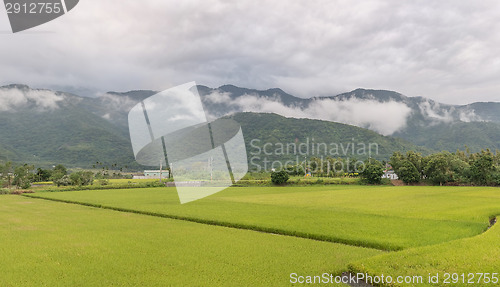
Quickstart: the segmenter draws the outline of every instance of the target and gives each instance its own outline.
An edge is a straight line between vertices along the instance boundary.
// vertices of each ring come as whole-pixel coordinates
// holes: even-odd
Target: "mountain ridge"
[[[331,124],[327,129],[334,133],[331,127],[338,127],[337,122],[364,129],[378,130],[385,128],[394,131],[390,134],[398,143],[392,142],[386,138],[378,138],[389,147],[384,157],[396,148],[407,149],[416,149],[425,153],[431,151],[464,149],[466,145],[474,151],[489,148],[494,150],[500,148],[500,103],[473,103],[466,105],[446,105],[421,97],[408,97],[394,91],[361,89],[333,96],[303,99],[289,94],[278,88],[259,90],[242,88],[232,85],[224,85],[217,88],[197,86],[205,108],[213,117],[234,116],[242,120],[249,136],[267,139],[266,132],[274,133],[280,129],[279,123],[283,124],[284,133],[292,134],[296,126],[308,126],[300,136],[307,137],[307,132],[321,134],[319,126]],[[127,119],[128,111],[139,102],[155,94],[153,90],[139,90],[124,92],[108,92],[92,98],[46,89],[33,89],[25,85],[14,84],[0,87],[0,160],[12,159],[39,162],[46,164],[63,163],[74,166],[83,165],[88,166],[97,161],[137,168],[131,151]],[[275,121],[273,129],[264,129],[260,114],[268,114],[269,121]],[[346,138],[351,133],[356,133],[357,129],[347,129]],[[67,137],[77,139],[78,143],[68,142]],[[243,121],[260,122],[253,126]],[[280,114],[283,118],[277,118],[273,113]],[[367,130],[364,137],[369,138]],[[357,122],[352,119],[361,118]],[[245,112],[251,112],[249,117]]]

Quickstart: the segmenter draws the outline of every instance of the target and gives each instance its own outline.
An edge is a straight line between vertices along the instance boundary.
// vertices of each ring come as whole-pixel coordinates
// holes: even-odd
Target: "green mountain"
[[[295,97],[279,89],[260,91],[227,85],[216,89],[198,86],[206,112],[215,117],[230,117],[241,124],[247,146],[249,161],[259,162],[279,160],[302,161],[305,156],[365,158],[369,156],[379,159],[386,159],[395,151],[417,150],[425,154],[433,151],[444,150],[454,151],[467,145],[473,152],[485,148],[500,149],[500,103],[477,103],[461,106],[445,105],[423,98],[410,98],[395,92],[359,89],[348,93],[330,97],[303,99]],[[84,98],[70,93],[33,89],[23,85],[0,86],[0,161],[10,160],[37,164],[39,166],[50,166],[61,163],[71,167],[91,167],[97,162],[110,166],[114,164],[134,170],[145,168],[136,163],[132,152],[128,129],[127,116],[130,109],[142,100],[156,93],[152,91],[110,92],[95,98]],[[390,136],[384,136],[368,128],[377,130],[377,126],[399,126]],[[399,117],[399,121],[392,120],[391,113],[397,113],[399,108],[405,109],[405,117]],[[369,115],[375,122],[355,120]],[[336,118],[351,124],[344,124],[331,121]],[[343,109],[335,109],[337,104]],[[357,104],[365,109],[359,110]]]
[[[136,166],[128,136],[110,122],[83,109],[79,106],[81,99],[73,95],[41,90],[32,90],[24,86],[17,86],[15,94],[5,96],[15,97],[22,104],[14,104],[0,112],[0,160],[8,160],[32,163],[42,166],[51,166],[59,163],[74,167],[89,167],[98,162],[109,166],[116,164],[121,167],[126,166]],[[45,107],[33,99],[38,96],[43,97],[48,95],[57,100],[50,103],[48,99]]]
[[[370,157],[382,160],[389,158],[394,151],[402,151],[415,150],[428,155],[432,150],[419,147],[404,140],[381,135],[366,129],[344,124],[318,120],[287,118],[276,114],[238,113],[228,117],[241,124],[246,144],[249,161],[253,158],[255,163],[261,163],[265,160],[273,161],[278,160],[302,161],[305,155],[309,157],[322,157],[364,159]]]
[[[452,152],[468,146],[474,153],[487,148],[493,150],[500,149],[499,133],[500,127],[500,103],[496,102],[482,103],[474,103],[466,105],[451,105],[439,103],[423,97],[408,97],[394,91],[380,90],[360,89],[334,96],[303,99],[292,96],[279,89],[272,89],[263,91],[240,88],[228,84],[215,89],[204,87],[199,88],[204,104],[211,113],[217,116],[224,116],[228,111],[233,112],[251,111],[256,112],[263,111],[303,118],[313,118],[346,123],[373,130],[423,146],[431,150],[447,150]],[[273,105],[265,106],[266,102]]]

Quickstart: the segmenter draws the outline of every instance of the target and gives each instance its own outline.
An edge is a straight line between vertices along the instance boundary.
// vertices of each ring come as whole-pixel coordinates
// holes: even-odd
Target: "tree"
[[[491,153],[489,152],[482,151],[471,164],[470,172],[472,182],[479,185],[487,185],[493,183],[493,176],[495,169],[493,157]]]
[[[415,168],[414,164],[407,160],[404,160],[398,163],[398,167],[399,168],[395,169],[395,172],[402,181],[407,184],[412,183],[417,183],[421,180],[420,174],[416,167]]]
[[[2,176],[5,180],[7,182],[7,186],[10,190],[12,184],[13,176],[13,166],[12,162],[8,161],[10,162],[5,163],[1,170]]]
[[[27,189],[27,188],[31,187],[32,179],[33,179],[32,174],[33,169],[34,171],[34,166],[29,166],[31,165],[24,164],[24,165],[16,167],[14,173],[14,177],[13,184],[15,184],[17,188]]]
[[[63,183],[66,181],[61,181],[62,178],[66,175],[67,175],[67,168],[60,164],[56,166],[55,166],[53,170],[50,178],[57,186],[64,185]]]
[[[51,170],[41,169],[43,168],[38,168],[36,173],[35,176],[35,180],[39,182],[42,182],[49,181],[52,175],[52,171]]]
[[[401,154],[401,152],[397,151],[393,153],[393,154],[390,158],[390,164],[395,171],[399,169],[402,165],[405,160],[406,160],[404,156],[404,155]]]
[[[54,184],[55,184],[59,187],[60,186],[67,186],[71,185],[71,181],[68,175],[65,175],[60,178],[53,180]]]
[[[271,173],[271,180],[274,184],[281,185],[285,184],[288,181],[289,177],[288,173],[284,170],[280,171]]]
[[[370,161],[365,165],[365,169],[360,173],[361,177],[365,179],[369,184],[380,184],[382,180],[382,176],[384,173],[384,167],[378,160],[370,159]]]
[[[418,171],[420,173],[420,177],[422,178],[424,174],[423,173],[424,165],[424,161],[422,156],[421,153],[418,153],[414,151],[408,151],[406,155],[406,159],[412,163]]]
[[[79,186],[90,185],[93,183],[94,177],[93,173],[89,171],[80,171],[70,174],[69,179],[70,179],[71,185],[77,185]]]
[[[452,173],[447,159],[447,155],[444,153],[439,153],[430,156],[426,165],[424,169],[424,172],[426,176],[432,183],[441,185],[447,182],[453,181]]]

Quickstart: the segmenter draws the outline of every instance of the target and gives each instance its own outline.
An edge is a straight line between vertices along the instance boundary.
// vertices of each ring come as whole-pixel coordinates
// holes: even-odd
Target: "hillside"
[[[439,103],[423,97],[408,97],[394,91],[380,90],[360,89],[334,96],[304,99],[295,97],[279,89],[272,89],[263,91],[240,88],[233,86],[228,85],[213,89],[203,87],[199,88],[204,104],[213,115],[218,116],[236,112],[265,112],[276,113],[288,117],[316,119],[344,123],[369,129],[385,135],[396,137],[433,150],[441,150],[456,151],[457,147],[464,150],[465,144],[475,152],[488,148],[493,150],[500,149],[500,143],[498,137],[500,126],[500,103],[495,102],[487,103],[474,103],[466,105],[451,105]]]
[[[422,148],[403,140],[381,135],[369,130],[349,125],[318,120],[287,118],[274,114],[239,113],[229,117],[240,123],[245,139],[249,161],[253,157],[257,163],[267,159],[271,161],[282,160],[302,161],[306,152],[308,157],[338,157],[356,159],[365,159],[370,157],[382,160],[389,158],[394,151],[401,151],[416,150],[425,154],[430,153],[428,149]],[[280,152],[281,143],[284,147],[284,152]],[[267,143],[267,149],[263,148]]]
[[[0,159],[32,163],[43,166],[50,166],[60,163],[75,167],[89,167],[97,162],[107,165],[116,164],[120,166],[137,166],[134,159],[128,137],[114,125],[104,119],[86,111],[79,106],[81,100],[74,95],[66,94],[52,94],[57,100],[44,107],[34,101],[29,94],[43,95],[48,91],[38,90],[32,90],[22,86],[20,95],[26,95],[25,101],[20,105],[11,106],[9,110],[0,111]]]
[[[358,89],[348,93],[330,97],[303,99],[295,97],[279,89],[272,89],[263,91],[247,89],[228,85],[215,89],[203,86],[198,87],[206,111],[212,117],[230,116],[240,123],[243,129],[249,157],[253,156],[267,142],[276,154],[277,143],[290,144],[323,144],[329,146],[328,151],[308,152],[310,156],[366,158],[371,155],[341,151],[351,144],[378,144],[378,153],[372,152],[371,156],[380,159],[386,159],[396,150],[417,150],[423,153],[438,150],[456,151],[467,145],[473,152],[485,148],[500,149],[500,103],[477,103],[461,106],[445,105],[420,97],[411,98],[392,91]],[[97,162],[123,167],[127,166],[135,170],[144,168],[136,163],[132,153],[128,130],[127,116],[130,109],[140,101],[156,93],[152,91],[109,92],[94,98],[85,98],[69,93],[29,88],[23,85],[0,86],[0,161],[10,160],[48,166],[60,163],[74,167],[90,167]],[[261,160],[297,160],[297,153],[286,152],[282,155],[264,155]],[[330,146],[339,148],[336,153],[331,151]]]

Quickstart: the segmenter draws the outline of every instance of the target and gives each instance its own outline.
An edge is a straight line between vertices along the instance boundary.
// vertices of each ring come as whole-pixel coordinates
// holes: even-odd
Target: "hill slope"
[[[432,151],[417,146],[403,140],[381,135],[366,129],[339,123],[318,120],[287,118],[274,114],[238,113],[229,117],[241,124],[246,144],[249,161],[253,158],[255,163],[260,163],[264,160],[274,161],[279,160],[303,161],[306,154],[308,158],[314,156],[319,158],[323,157],[361,159],[370,157],[382,160],[389,158],[394,151],[402,151],[415,150],[427,154]]]
[[[216,117],[229,116],[241,123],[250,157],[266,144],[276,153],[276,143],[291,144],[324,144],[328,146],[328,152],[309,152],[310,156],[335,156],[366,158],[356,152],[348,154],[340,149],[350,144],[378,144],[378,153],[372,152],[371,156],[380,159],[388,158],[393,151],[414,149],[426,153],[436,149],[454,151],[467,145],[473,152],[485,148],[500,149],[500,103],[478,103],[462,106],[444,105],[425,98],[411,98],[392,91],[358,89],[348,93],[330,97],[303,99],[295,97],[279,89],[261,91],[227,85],[214,89],[203,86],[198,87],[203,103],[208,114]],[[130,109],[142,100],[156,93],[155,91],[133,91],[124,93],[110,92],[95,98],[83,98],[69,93],[32,89],[23,85],[0,86],[0,161],[10,160],[34,163],[46,166],[61,163],[71,166],[89,167],[98,162],[142,169],[134,161],[128,131],[127,115]],[[265,155],[266,159],[273,160],[277,159],[296,160],[298,155],[289,153],[281,156]],[[392,137],[381,135],[374,131],[392,131]],[[332,153],[330,146],[337,144],[339,151]]]
[[[34,163],[44,166],[49,166],[60,163],[70,166],[77,166],[88,167],[97,162],[101,162],[107,165],[117,164],[121,166],[128,165],[136,165],[128,137],[114,125],[108,121],[84,110],[79,106],[80,98],[72,95],[40,90],[32,90],[26,87],[18,87],[19,93],[14,95],[19,98],[24,95],[24,101],[18,101],[22,104],[12,104],[8,110],[0,111],[0,159]],[[37,103],[30,94],[39,96],[45,93],[50,93],[56,100],[51,102],[50,106],[44,107]]]

